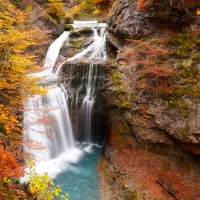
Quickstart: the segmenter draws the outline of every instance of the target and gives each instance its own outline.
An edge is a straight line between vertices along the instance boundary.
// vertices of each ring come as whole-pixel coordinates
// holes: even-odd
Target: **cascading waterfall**
[[[90,64],[89,71],[87,78],[86,93],[86,95],[84,99],[83,100],[81,107],[81,113],[85,113],[83,115],[84,126],[85,124],[84,130],[84,134],[85,138],[84,138],[86,142],[91,142],[91,124],[92,126],[91,119],[92,109],[94,104],[95,96],[95,89],[96,77],[97,73],[96,72],[93,77],[94,69],[94,68],[93,64]]]
[[[25,129],[24,134],[27,135],[29,140],[34,140],[41,143],[46,147],[43,151],[39,152],[26,149],[25,150],[35,155],[38,161],[39,161],[35,169],[39,172],[48,172],[50,176],[54,178],[61,172],[67,168],[74,169],[69,167],[70,163],[76,163],[83,155],[84,151],[86,151],[94,144],[91,144],[91,129],[92,123],[91,114],[95,100],[96,90],[96,86],[97,68],[94,64],[90,64],[88,68],[87,74],[82,76],[82,85],[80,85],[74,97],[69,97],[65,86],[60,82],[56,83],[62,72],[62,67],[66,62],[77,61],[81,59],[94,60],[106,60],[107,56],[106,51],[106,36],[105,32],[106,24],[93,21],[84,22],[80,21],[76,21],[73,23],[74,28],[88,26],[92,28],[93,32],[93,42],[85,49],[71,58],[67,58],[66,60],[59,63],[57,61],[60,49],[65,41],[68,40],[70,32],[65,32],[51,44],[47,53],[44,64],[47,69],[34,75],[44,77],[43,83],[51,85],[51,88],[45,96],[39,96],[29,99],[29,101],[25,103],[24,124]],[[77,124],[72,124],[70,117],[69,111],[71,111],[74,109],[80,112],[82,116],[81,121],[83,121],[84,127],[84,141],[89,143],[90,146],[75,142],[73,134],[73,126]],[[40,120],[44,111],[46,117],[54,120],[53,126],[45,126]],[[81,104],[79,101],[79,93],[85,87],[85,96]],[[70,85],[71,78],[69,77],[69,82],[66,84]],[[71,103],[68,102],[70,98]],[[73,72],[73,67],[71,69]]]
[[[68,37],[70,32],[64,32],[61,36],[52,43],[47,53],[45,60],[45,65],[48,69],[33,75],[44,77],[43,83],[47,84],[51,84],[51,88],[45,96],[37,96],[29,99],[29,101],[25,103],[24,122],[24,129],[25,127],[24,135],[28,135],[28,140],[32,140],[40,143],[46,148],[39,152],[35,150],[25,148],[25,151],[27,151],[34,155],[38,163],[36,167],[38,172],[43,172],[46,170],[44,166],[49,165],[53,165],[50,167],[57,169],[50,172],[50,176],[54,177],[58,173],[61,171],[61,167],[56,166],[64,160],[69,161],[76,161],[81,153],[75,146],[70,118],[66,98],[67,93],[61,83],[59,88],[55,82],[52,86],[52,81],[54,82],[58,78],[53,72],[53,67],[56,61],[59,54],[60,49],[63,43]],[[53,125],[49,126],[48,124],[53,122]]]

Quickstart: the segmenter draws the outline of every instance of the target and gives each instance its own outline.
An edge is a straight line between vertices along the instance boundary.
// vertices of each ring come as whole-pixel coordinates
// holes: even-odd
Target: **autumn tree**
[[[79,4],[75,6],[71,9],[70,13],[72,16],[73,17],[89,18],[94,17],[100,14],[101,10],[100,12],[100,7],[97,5],[98,3],[92,0],[81,0],[83,1]]]
[[[35,150],[39,150],[43,149],[40,142],[36,142],[28,139],[27,138],[23,140],[22,135],[23,128],[22,125],[22,114],[25,109],[23,103],[29,99],[38,95],[44,95],[47,91],[47,87],[40,87],[39,82],[45,77],[36,76],[35,73],[44,69],[44,67],[38,65],[38,56],[41,49],[46,43],[45,39],[47,35],[42,31],[38,30],[31,21],[36,20],[34,16],[40,16],[33,13],[30,7],[24,8],[25,3],[21,8],[17,3],[17,7],[12,4],[10,0],[0,0],[0,167],[0,199],[11,199],[15,200],[24,199],[29,199],[30,193],[20,191],[19,194],[13,187],[15,178],[20,177],[24,175],[24,165],[23,160],[29,158],[30,154],[22,152],[23,145]],[[60,187],[53,188],[51,179],[45,174],[44,176],[39,175],[34,170],[29,181],[30,190],[34,199],[42,199],[33,195],[43,195],[47,194],[47,197],[67,199],[67,195],[58,195],[61,191]],[[31,119],[27,119],[27,122],[34,123],[41,123],[50,125],[52,121],[47,115],[52,108],[50,108],[43,110],[37,121],[31,121]],[[37,188],[37,183],[40,183],[40,188]],[[42,186],[46,183],[45,187]]]
[[[0,171],[0,178],[1,180],[4,176],[12,178],[23,174],[23,165],[20,161],[23,157],[21,156],[22,134],[21,136],[22,128],[22,123],[23,101],[36,94],[42,94],[46,92],[46,89],[38,87],[40,78],[30,75],[42,68],[38,66],[36,56],[32,53],[33,47],[36,49],[43,44],[44,39],[41,35],[43,34],[38,30],[34,29],[29,19],[29,15],[32,9],[28,6],[24,11],[18,9],[7,0],[0,0],[0,152],[0,165],[7,167]]]

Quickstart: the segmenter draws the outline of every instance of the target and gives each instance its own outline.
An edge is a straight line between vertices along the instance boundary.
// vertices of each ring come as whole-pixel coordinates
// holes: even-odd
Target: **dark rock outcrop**
[[[154,0],[149,0],[145,1],[141,0],[140,1],[134,0],[116,0],[112,8],[109,13],[108,26],[109,32],[117,38],[121,44],[124,44],[126,38],[132,38],[151,37],[170,36],[171,33],[176,32],[186,32],[193,29],[197,28],[200,23],[200,20],[196,12],[199,6],[198,0],[193,0],[192,2],[188,0],[187,1],[165,0],[160,1]],[[147,7],[142,7],[144,3]]]

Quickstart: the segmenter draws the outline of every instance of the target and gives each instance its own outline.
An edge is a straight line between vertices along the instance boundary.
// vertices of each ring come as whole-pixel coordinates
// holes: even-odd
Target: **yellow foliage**
[[[68,194],[61,194],[62,191],[60,187],[59,186],[55,186],[54,188],[54,183],[52,179],[49,177],[47,173],[42,174],[44,175],[39,175],[36,171],[35,169],[33,160],[29,159],[27,162],[29,166],[29,174],[28,172],[29,177],[26,183],[29,187],[29,189],[34,198],[38,200],[52,200],[61,199],[68,200]]]
[[[15,132],[21,130],[22,125],[21,125],[18,113],[23,110],[22,100],[24,101],[31,96],[37,94],[44,93],[47,89],[42,89],[38,87],[39,78],[31,76],[26,76],[29,74],[36,71],[40,68],[36,62],[36,56],[31,53],[27,53],[27,48],[41,44],[43,39],[39,37],[40,33],[32,28],[29,27],[30,22],[27,20],[30,12],[30,7],[23,11],[16,8],[8,1],[0,0],[0,58],[1,56],[0,63],[0,120],[5,126],[7,134],[16,134]]]
[[[48,2],[46,6],[46,10],[52,20],[52,21],[56,22],[60,22],[64,20],[65,18],[66,12],[64,7],[64,3],[60,0],[50,0],[46,1]]]
[[[95,16],[99,15],[101,11],[100,10],[98,6],[95,2],[97,1],[93,0],[84,0],[78,5],[74,6],[71,10],[71,12],[72,16],[76,16],[80,15],[82,17],[84,15],[89,15],[90,18],[92,13],[94,17]],[[100,2],[99,0],[98,2]]]
[[[102,12],[98,9],[95,9],[93,12],[94,15],[98,15]]]
[[[73,14],[71,15],[78,15],[78,14],[80,11],[80,7],[78,6],[74,6],[72,9],[71,13]]]
[[[44,94],[47,90],[47,88],[41,88],[37,86],[41,78],[28,75],[30,74],[42,69],[43,68],[37,65],[37,57],[32,53],[31,49],[37,49],[44,44],[44,40],[40,31],[33,28],[31,21],[27,19],[31,13],[31,8],[29,7],[22,11],[12,5],[9,0],[0,0],[0,123],[2,128],[1,131],[1,143],[10,151],[14,154],[21,144],[22,121],[23,103],[25,101],[30,97],[36,94]],[[19,152],[15,154],[17,160],[22,153]]]

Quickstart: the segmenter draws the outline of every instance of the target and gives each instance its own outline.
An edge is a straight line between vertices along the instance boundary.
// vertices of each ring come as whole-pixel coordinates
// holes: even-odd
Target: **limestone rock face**
[[[153,117],[156,124],[160,129],[164,130],[173,137],[181,141],[182,142],[186,142],[194,144],[200,144],[200,137],[199,139],[200,132],[198,123],[200,120],[200,104],[199,100],[191,99],[187,98],[189,99],[184,100],[190,105],[189,109],[189,113],[188,117],[184,117],[180,111],[180,110],[171,107],[167,102],[163,101],[160,99],[155,99],[151,102],[148,102],[149,107],[147,113]],[[185,134],[184,132],[183,130],[185,130]]]
[[[188,114],[184,116],[183,110],[175,106],[172,106],[170,102],[158,96],[153,96],[135,91],[133,78],[130,80],[130,73],[136,73],[134,65],[128,65],[118,56],[117,64],[111,68],[111,84],[106,95],[107,99],[109,126],[108,135],[105,142],[102,155],[98,165],[98,171],[100,179],[101,200],[110,200],[114,198],[121,200],[128,199],[148,200],[159,199],[165,200],[174,199],[193,199],[197,200],[200,187],[200,177],[199,172],[200,160],[199,121],[200,101],[194,98],[189,98],[183,97],[184,101],[189,107]],[[122,51],[126,49],[128,47],[123,47]]]
[[[183,1],[171,0],[163,1],[153,0],[116,0],[112,8],[109,13],[108,26],[108,41],[114,45],[118,50],[117,58],[115,63],[111,63],[110,76],[110,86],[106,92],[109,128],[106,140],[103,148],[103,152],[98,164],[98,169],[100,180],[100,187],[101,199],[106,200],[116,199],[121,200],[148,200],[159,199],[163,200],[176,199],[181,200],[192,199],[199,200],[200,180],[200,97],[189,95],[184,87],[184,76],[176,80],[176,84],[183,88],[182,95],[177,97],[178,93],[175,93],[175,102],[165,95],[158,95],[152,92],[148,92],[145,87],[137,88],[139,77],[139,71],[145,69],[145,65],[135,63],[131,58],[135,52],[134,48],[140,49],[141,54],[137,54],[136,59],[148,62],[145,58],[146,49],[142,50],[141,41],[146,41],[150,39],[153,45],[153,40],[164,41],[164,38],[170,38],[177,34],[187,33],[196,30],[199,35],[200,17],[196,14],[200,4],[198,0],[187,0]],[[194,54],[199,53],[199,43],[196,48],[190,50],[192,51],[183,58],[168,57],[173,64],[168,64],[173,70],[177,71],[181,63],[191,61]],[[195,67],[198,75],[200,66],[199,56],[187,70],[190,71]],[[125,39],[137,39],[139,45],[128,44]],[[188,83],[192,87],[199,87],[200,82],[192,83],[193,76]],[[167,52],[175,50],[168,47]],[[183,75],[188,78],[189,74]],[[126,50],[127,54],[123,54]],[[199,41],[200,35],[197,40]]]
[[[141,12],[137,8],[137,2],[136,0],[130,1],[131,0],[126,0],[120,1],[122,0],[116,0],[109,14],[110,17],[108,21],[108,30],[112,33],[117,36],[121,36],[122,38],[127,37],[131,34],[135,35],[139,35],[141,34],[145,35],[145,31],[151,31],[151,25],[145,17],[145,14]]]
[[[168,1],[146,0],[148,1],[139,0],[141,1],[133,0],[116,0],[112,8],[109,13],[108,25],[108,29],[110,33],[115,35],[123,45],[125,38],[134,38],[162,36],[169,36],[171,32],[185,32],[197,28],[200,23],[200,20],[196,12],[199,6],[198,0],[188,1],[178,1],[174,0]]]

